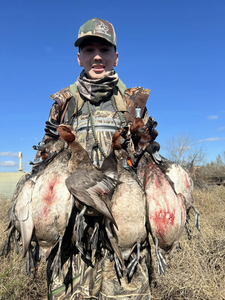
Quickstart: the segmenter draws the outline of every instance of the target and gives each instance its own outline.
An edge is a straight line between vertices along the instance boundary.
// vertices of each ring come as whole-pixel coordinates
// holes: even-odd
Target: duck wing
[[[92,207],[106,217],[117,227],[116,223],[111,213],[111,212],[106,204],[101,198],[102,195],[107,194],[115,189],[116,185],[117,185],[117,181],[105,175],[97,169],[92,167],[89,169],[83,169],[79,168],[70,176],[66,180],[66,185],[69,191],[80,201],[86,205]]]
[[[103,163],[100,169],[102,173],[106,174],[104,175],[111,177],[109,178],[117,179],[118,177],[117,159],[116,158],[114,150],[113,152],[112,150],[108,156],[107,156],[103,162]]]
[[[16,232],[19,228],[20,229],[20,225],[16,217],[15,210],[16,207],[18,203],[18,199],[21,192],[22,192],[25,185],[27,181],[31,178],[31,174],[29,173],[25,173],[19,180],[14,191],[11,202],[12,203],[10,208],[7,213],[9,221],[10,221],[8,226],[6,230],[8,230],[7,238],[6,239],[0,252],[0,256],[4,255],[7,256],[7,255],[11,249],[12,239],[13,236],[16,229]],[[17,242],[16,238],[14,242]],[[21,233],[20,230],[18,231]]]
[[[13,194],[11,202],[12,204],[7,214],[8,214],[8,218],[11,222],[13,220],[14,216],[14,212],[15,206],[17,202],[17,199],[19,195],[22,190],[25,183],[31,178],[31,174],[30,173],[26,173],[21,177],[17,183],[16,187]]]
[[[24,258],[28,250],[32,236],[34,225],[32,215],[32,205],[31,205],[33,189],[35,184],[33,180],[29,179],[31,180],[26,181],[20,194],[19,194],[15,208],[15,214],[16,222],[20,222],[18,224],[22,238],[23,250],[23,256]]]

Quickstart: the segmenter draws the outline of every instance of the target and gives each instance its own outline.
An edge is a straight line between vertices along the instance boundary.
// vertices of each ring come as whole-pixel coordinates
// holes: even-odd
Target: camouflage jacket
[[[110,100],[103,103],[98,107],[92,105],[92,115],[98,143],[103,147],[101,152],[96,145],[96,139],[93,134],[93,130],[90,124],[89,115],[87,111],[87,106],[86,101],[80,96],[75,83],[73,85],[69,86],[50,96],[51,99],[55,101],[51,108],[49,116],[49,121],[55,120],[58,124],[65,123],[72,125],[77,133],[77,139],[85,149],[86,149],[94,164],[100,165],[104,159],[104,153],[106,157],[109,154],[111,143],[113,133],[119,128],[121,127],[121,117],[120,120],[115,112],[115,107],[113,108],[110,104]],[[125,118],[127,124],[131,123],[134,117],[136,105],[141,107],[141,114],[145,122],[148,118],[146,103],[150,92],[151,91],[142,87],[130,88],[126,88],[120,79],[117,86],[117,91],[114,95],[116,104],[116,110],[120,112]]]

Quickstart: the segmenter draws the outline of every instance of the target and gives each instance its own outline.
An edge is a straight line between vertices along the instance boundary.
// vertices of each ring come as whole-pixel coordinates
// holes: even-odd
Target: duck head
[[[126,149],[128,144],[130,140],[131,139],[127,137],[128,131],[128,126],[121,128],[114,133],[112,140],[111,149],[116,150]]]
[[[126,150],[128,145],[130,141],[130,138],[127,137],[128,131],[128,126],[121,128],[113,135],[112,143],[111,147],[116,154],[117,158],[121,161],[122,165],[125,169],[129,169],[132,165],[131,159],[130,159],[127,151]]]
[[[136,153],[135,155],[137,156],[141,155],[146,148],[149,144],[151,142],[157,137],[158,133],[154,128],[158,125],[157,124],[152,117],[150,117],[145,125],[143,121],[141,118],[135,118],[133,122],[130,127],[130,130],[132,139]]]
[[[72,142],[74,142],[76,138],[75,134],[76,134],[74,130],[71,126],[64,124],[60,124],[57,128],[57,130],[59,134],[59,139],[62,139],[68,142],[69,146]]]

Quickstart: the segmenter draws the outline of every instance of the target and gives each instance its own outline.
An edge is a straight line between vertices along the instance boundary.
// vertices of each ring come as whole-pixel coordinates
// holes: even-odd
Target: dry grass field
[[[152,300],[174,300],[183,299],[216,300],[225,300],[225,187],[219,186],[204,190],[194,190],[195,207],[201,212],[201,230],[200,234],[194,226],[194,217],[192,217],[190,223],[192,231],[192,239],[188,241],[185,231],[180,242],[182,250],[177,251],[172,259],[168,263],[168,268],[165,275],[158,276],[154,252],[154,246],[152,246],[153,266],[152,283],[151,281],[152,293]],[[42,299],[46,299],[46,283],[45,266],[44,262],[40,263],[35,280],[33,276],[27,277],[24,274],[24,259],[14,251],[6,258],[0,257],[0,300],[19,299],[28,300],[33,299],[37,300]],[[6,235],[5,230],[8,224],[7,217],[7,211],[10,205],[10,201],[6,199],[1,199],[0,204],[0,246],[1,248]]]

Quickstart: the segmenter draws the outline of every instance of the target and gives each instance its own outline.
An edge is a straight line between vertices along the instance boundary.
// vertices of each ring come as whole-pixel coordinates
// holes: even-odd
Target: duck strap
[[[106,158],[107,155],[106,154],[102,147],[97,138],[97,136],[93,120],[92,111],[91,112],[90,102],[89,100],[85,101],[87,102],[87,106],[90,120],[92,132],[95,142],[94,146],[92,147],[98,147],[99,151],[100,151],[104,158]]]
[[[120,110],[119,112],[117,106],[116,102],[114,94],[113,96],[112,94],[111,101],[113,108],[117,114],[119,118],[121,123],[121,127],[123,127],[127,125],[124,115]]]
[[[91,153],[91,159],[93,164],[94,160],[94,150],[96,153],[96,162],[98,169],[100,166],[100,161],[99,163],[100,159],[99,161],[98,148],[98,143],[95,142],[92,148]]]

